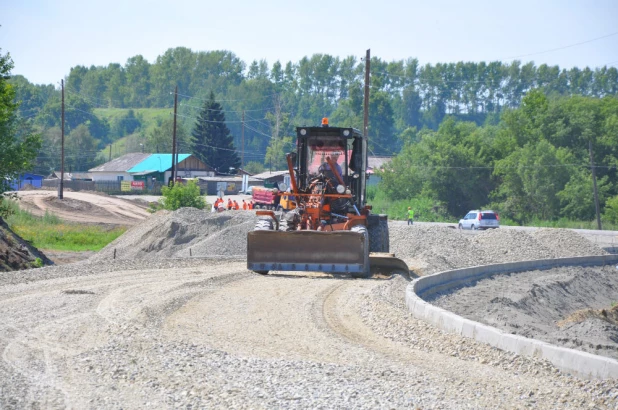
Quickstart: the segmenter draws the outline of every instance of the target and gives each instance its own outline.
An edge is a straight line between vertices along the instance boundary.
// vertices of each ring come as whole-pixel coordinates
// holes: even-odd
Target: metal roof
[[[133,173],[139,173],[147,171],[152,172],[164,172],[170,169],[172,165],[172,154],[148,154],[148,157],[144,159],[140,162],[136,164],[126,172]],[[178,154],[178,164],[187,158],[192,154]]]
[[[211,182],[242,182],[242,176],[218,176],[210,177],[198,176],[197,179],[202,181]],[[247,182],[262,182],[262,180],[254,178],[255,177],[249,177]]]
[[[268,179],[274,177],[280,177],[278,176],[289,174],[289,171],[285,170],[286,171],[268,171],[258,174],[251,176],[254,178],[262,180]]]
[[[89,172],[128,172],[131,168],[135,166],[150,156],[152,155],[148,153],[130,153],[124,155],[109,162],[103,164],[97,167],[90,169]]]

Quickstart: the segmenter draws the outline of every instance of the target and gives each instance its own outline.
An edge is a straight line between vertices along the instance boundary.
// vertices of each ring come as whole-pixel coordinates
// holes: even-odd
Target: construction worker
[[[234,200],[233,203],[233,209],[235,210],[239,210],[240,208],[240,207],[236,200]]]
[[[248,205],[244,199],[242,201],[242,206],[243,210],[247,210],[248,209]]]
[[[234,205],[233,204],[232,200],[229,197],[227,204],[227,210],[232,210]]]
[[[413,211],[411,207],[408,207],[408,225],[413,225],[414,213],[414,209]]]

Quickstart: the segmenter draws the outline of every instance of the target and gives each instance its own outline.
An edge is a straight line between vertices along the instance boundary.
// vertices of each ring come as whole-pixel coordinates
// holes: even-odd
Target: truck
[[[269,209],[257,210],[258,220],[253,230],[247,234],[247,268],[257,273],[265,275],[272,271],[316,271],[332,273],[344,273],[359,278],[371,277],[372,272],[401,271],[408,276],[409,270],[406,263],[389,252],[388,215],[374,214],[371,205],[366,203],[367,160],[367,138],[354,128],[330,127],[325,117],[321,126],[296,127],[297,141],[296,151],[286,154],[291,187],[270,192],[279,196],[294,196],[294,209],[279,213]]]
[[[279,188],[253,187],[252,194],[252,199],[255,205],[255,209],[279,210],[288,210],[295,208],[294,196],[287,192],[279,193]]]

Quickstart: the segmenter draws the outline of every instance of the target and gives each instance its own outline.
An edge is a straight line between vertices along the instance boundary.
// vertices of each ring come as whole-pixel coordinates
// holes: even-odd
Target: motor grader
[[[290,188],[284,187],[276,194],[293,199],[295,208],[279,214],[270,210],[260,210],[256,212],[259,218],[254,230],[247,234],[247,268],[261,274],[266,274],[270,271],[313,271],[348,274],[354,277],[370,277],[372,273],[398,270],[408,274],[407,264],[389,253],[389,237],[387,216],[372,213],[372,207],[366,203],[367,163],[367,140],[360,131],[353,128],[330,127],[326,118],[322,122],[322,126],[297,128],[297,150],[286,155],[290,177]]]

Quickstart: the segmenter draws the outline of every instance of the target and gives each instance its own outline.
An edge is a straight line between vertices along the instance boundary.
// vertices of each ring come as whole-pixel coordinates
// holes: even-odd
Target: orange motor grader
[[[295,208],[280,215],[273,211],[261,210],[256,212],[259,217],[254,230],[247,235],[247,268],[261,274],[266,274],[270,271],[314,271],[334,273],[347,273],[354,277],[369,277],[375,270],[380,272],[398,270],[408,274],[407,264],[389,253],[389,237],[387,216],[372,213],[372,206],[366,204],[367,158],[367,140],[358,130],[351,128],[330,127],[325,117],[320,127],[297,127],[297,151],[287,155],[291,187],[277,194],[294,198]]]

